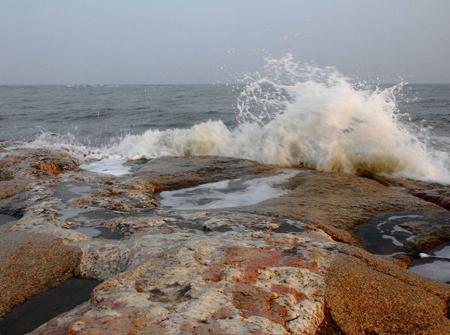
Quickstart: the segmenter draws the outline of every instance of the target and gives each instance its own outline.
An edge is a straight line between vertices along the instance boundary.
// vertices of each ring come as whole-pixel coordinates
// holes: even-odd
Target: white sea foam
[[[349,80],[333,69],[301,68],[289,56],[279,60],[268,60],[271,81],[265,77],[250,82],[239,99],[239,126],[230,130],[220,121],[211,121],[200,123],[189,129],[149,130],[141,135],[129,135],[110,149],[115,153],[131,157],[141,156],[154,157],[165,155],[219,155],[240,157],[283,166],[294,166],[300,164],[320,170],[361,174],[386,173],[421,179],[450,182],[450,175],[444,161],[449,155],[433,151],[411,131],[400,122],[394,94],[402,85],[384,89],[367,90],[356,88]]]
[[[367,89],[353,83],[333,68],[321,68],[297,65],[290,54],[278,60],[268,59],[265,74],[246,78],[246,86],[238,101],[238,127],[230,129],[221,121],[206,121],[187,129],[149,130],[139,135],[127,135],[115,144],[101,149],[101,151],[65,145],[71,152],[79,152],[86,157],[98,158],[103,155],[117,155],[125,159],[140,157],[151,158],[166,155],[184,156],[207,155],[217,155],[244,158],[287,167],[302,165],[324,171],[337,171],[355,174],[370,174],[383,173],[419,179],[450,183],[449,162],[448,152],[439,152],[430,148],[419,129],[411,129],[401,122],[396,102],[396,95],[403,85],[386,88]]]

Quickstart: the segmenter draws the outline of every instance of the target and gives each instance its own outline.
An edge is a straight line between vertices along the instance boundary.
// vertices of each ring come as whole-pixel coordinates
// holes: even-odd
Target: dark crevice
[[[324,314],[324,318],[317,331],[316,330],[316,335],[345,335],[345,333],[336,322],[333,318],[331,313],[331,309],[329,307],[325,307]]]
[[[6,209],[8,210],[4,210],[0,211],[0,225],[15,221],[21,219],[24,215],[24,211],[22,210],[18,210]]]
[[[16,306],[13,309],[0,319],[0,335],[18,335],[25,334],[31,331],[60,314],[70,310],[80,304],[88,300],[92,291],[101,282],[95,279],[91,279],[71,278],[58,286],[47,290],[32,297],[23,303]]]

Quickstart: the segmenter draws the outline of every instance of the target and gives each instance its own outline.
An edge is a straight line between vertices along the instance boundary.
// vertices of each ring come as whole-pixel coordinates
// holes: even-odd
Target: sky
[[[348,77],[375,82],[397,82],[402,79],[412,83],[450,83],[450,0],[259,0],[0,0],[0,84],[148,84],[231,83],[244,73],[260,70],[264,57],[281,57],[290,51],[297,60],[324,66],[335,66]]]

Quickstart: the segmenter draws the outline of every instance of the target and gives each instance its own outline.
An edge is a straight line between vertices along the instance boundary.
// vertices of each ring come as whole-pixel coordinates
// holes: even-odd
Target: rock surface
[[[29,260],[38,268],[45,258],[44,270],[31,275],[27,270],[24,275],[34,279],[17,284],[29,288],[26,297],[76,272],[80,276],[104,281],[93,292],[90,300],[42,325],[30,334],[77,334],[82,335],[115,334],[449,334],[448,303],[450,299],[450,286],[420,277],[406,270],[407,262],[373,255],[360,248],[365,245],[357,227],[401,213],[420,213],[423,223],[404,219],[400,228],[409,229],[414,233],[402,255],[408,258],[448,240],[449,213],[444,207],[384,181],[333,173],[325,173],[302,169],[283,186],[290,190],[287,194],[252,206],[203,210],[187,210],[160,208],[158,192],[242,177],[271,176],[282,171],[274,167],[239,159],[216,157],[176,158],[168,157],[148,161],[130,162],[132,175],[119,177],[107,176],[77,169],[77,162],[64,153],[29,150],[12,153],[0,160],[1,182],[25,183],[0,201],[1,214],[21,213],[16,220],[3,225],[4,236],[22,236],[16,240],[7,237],[11,250],[19,250],[23,263]],[[10,281],[0,278],[4,290],[14,290]],[[16,264],[19,260],[7,254],[8,264]],[[55,277],[45,266],[55,263]],[[439,220],[439,225],[430,225],[428,218]],[[4,311],[22,300],[16,298]],[[121,234],[102,234],[110,229]],[[30,249],[21,248],[22,243],[29,243]],[[0,250],[9,249],[0,243]],[[45,285],[33,277],[42,278]]]
[[[355,229],[358,225],[367,221],[376,215],[406,211],[450,214],[446,210],[434,204],[400,191],[386,187],[375,181],[366,178],[343,174],[312,171],[301,171],[296,177],[292,178],[287,186],[293,190],[285,196],[265,201],[245,210],[257,213],[273,216],[299,219],[323,230],[329,234],[336,240],[351,244],[360,245],[357,237],[353,234]]]
[[[0,290],[2,297],[0,301],[0,316],[4,315],[7,311],[17,304],[37,293],[55,285],[60,282],[72,276],[77,269],[81,254],[78,248],[71,247],[63,245],[62,241],[51,236],[34,233],[12,232],[7,232],[6,229],[0,229]]]
[[[450,290],[448,285],[431,283],[420,278],[411,275],[390,262],[375,257],[360,251],[349,248],[348,254],[341,254],[335,257],[326,276],[325,308],[327,317],[318,334],[450,334],[450,322],[446,314],[448,307],[447,303],[450,298]]]

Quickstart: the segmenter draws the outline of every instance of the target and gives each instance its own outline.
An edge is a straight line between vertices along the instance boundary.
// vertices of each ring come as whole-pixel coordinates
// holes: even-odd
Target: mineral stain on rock
[[[77,168],[70,157],[62,153],[27,150],[12,152],[0,162],[0,173],[12,188],[3,197],[0,186],[0,212],[12,221],[16,209],[27,211],[24,218],[0,226],[0,313],[4,318],[0,324],[0,334],[70,335],[131,334],[230,334],[314,335],[335,334],[448,334],[449,321],[447,317],[450,286],[418,276],[387,257],[373,255],[362,248],[384,256],[399,252],[415,257],[428,253],[412,265],[427,266],[447,258],[450,215],[444,208],[375,180],[343,174],[297,169],[282,184],[272,178],[284,175],[282,169],[245,160],[220,157],[166,157],[135,164],[129,175],[111,177]],[[175,206],[160,204],[162,190],[173,196]],[[103,280],[102,284],[90,293],[99,281],[78,279],[72,276]],[[245,194],[249,195],[264,202],[247,201]],[[194,206],[177,206],[195,199]],[[283,191],[274,197],[273,189]],[[24,187],[14,187],[23,181]]]
[[[91,292],[101,281],[93,279],[71,278],[58,286],[38,294],[21,304],[15,307],[0,320],[0,335],[17,335],[26,334],[56,316],[71,309],[76,306],[89,299]]]

